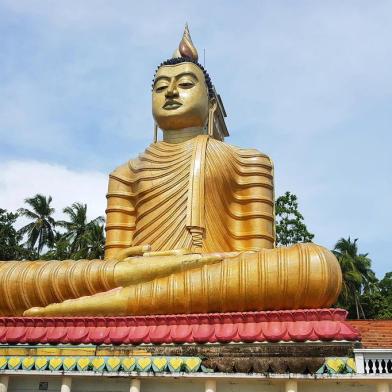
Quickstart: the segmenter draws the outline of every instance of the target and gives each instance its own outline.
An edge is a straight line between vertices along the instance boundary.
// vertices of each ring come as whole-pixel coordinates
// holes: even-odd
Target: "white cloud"
[[[0,164],[0,207],[11,211],[15,211],[24,205],[24,199],[33,196],[38,193],[48,196],[51,195],[53,200],[52,204],[56,210],[55,219],[63,218],[62,209],[70,205],[74,202],[86,203],[88,207],[88,217],[91,219],[103,214],[106,206],[107,175],[97,171],[84,171],[77,172],[70,170],[63,166],[44,163],[36,161],[10,161]]]

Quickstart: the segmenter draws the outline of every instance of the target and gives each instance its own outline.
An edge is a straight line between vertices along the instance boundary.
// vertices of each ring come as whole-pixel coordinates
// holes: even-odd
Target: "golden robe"
[[[150,243],[154,251],[186,248],[204,252],[224,252],[273,248],[275,239],[274,224],[273,166],[269,158],[256,150],[238,148],[202,135],[183,143],[173,144],[162,142],[152,144],[137,158],[118,168],[110,175],[108,195],[107,222],[106,259],[112,258],[122,248]]]

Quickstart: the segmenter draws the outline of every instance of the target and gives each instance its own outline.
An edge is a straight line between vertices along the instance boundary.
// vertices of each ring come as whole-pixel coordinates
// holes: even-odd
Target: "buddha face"
[[[192,127],[204,127],[207,121],[209,105],[208,92],[203,72],[199,67],[190,62],[186,62],[178,64],[161,66],[157,72],[154,83],[152,97],[152,110],[154,118],[159,127],[164,130],[179,130]]]

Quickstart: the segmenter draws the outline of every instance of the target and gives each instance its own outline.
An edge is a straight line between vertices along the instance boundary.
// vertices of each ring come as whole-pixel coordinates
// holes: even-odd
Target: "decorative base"
[[[114,345],[127,344],[137,345],[144,343],[158,344],[250,342],[280,342],[331,341],[358,341],[360,337],[356,329],[345,322],[347,311],[340,309],[318,309],[311,310],[276,311],[210,314],[170,315],[126,317],[49,317],[41,318],[19,317],[8,317],[0,318],[0,343],[7,344],[23,343],[32,344],[41,343],[58,344],[62,343],[81,344],[110,344]]]

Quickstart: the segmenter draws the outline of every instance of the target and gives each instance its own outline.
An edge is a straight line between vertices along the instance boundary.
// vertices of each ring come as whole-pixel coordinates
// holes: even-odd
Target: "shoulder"
[[[113,170],[110,174],[110,176],[114,175],[125,176],[129,175],[130,169],[129,164],[130,166],[130,161],[127,162],[119,166]]]
[[[239,159],[245,163],[251,165],[253,164],[258,165],[262,165],[270,167],[272,170],[273,166],[272,159],[267,155],[254,148],[247,148],[239,147],[220,141],[213,139],[209,139],[209,145],[210,145],[219,149],[224,149],[229,151],[233,154]]]
[[[125,183],[130,181],[133,175],[133,174],[130,168],[131,168],[131,162],[134,160],[130,160],[114,169],[109,175],[109,179],[112,180],[116,180],[121,182],[125,182]]]

